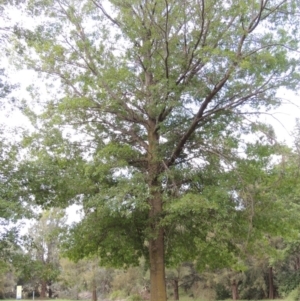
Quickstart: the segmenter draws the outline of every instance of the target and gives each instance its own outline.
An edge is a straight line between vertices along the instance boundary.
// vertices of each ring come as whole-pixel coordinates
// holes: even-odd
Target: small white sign
[[[16,294],[16,298],[17,300],[22,299],[22,286],[17,286]]]

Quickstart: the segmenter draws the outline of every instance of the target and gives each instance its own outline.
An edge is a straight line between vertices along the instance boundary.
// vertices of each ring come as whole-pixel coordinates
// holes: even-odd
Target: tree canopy
[[[283,205],[271,199],[271,194],[265,194],[271,155],[278,151],[271,128],[260,123],[254,116],[282,103],[277,93],[279,88],[295,89],[299,86],[298,27],[299,0],[226,1],[207,0],[177,1],[173,0],[87,1],[68,0],[44,1],[30,0],[27,4],[27,15],[36,21],[32,30],[17,28],[18,39],[14,42],[16,53],[27,66],[47,76],[51,91],[51,100],[43,102],[42,94],[36,96],[44,109],[41,114],[27,109],[38,131],[33,140],[34,151],[44,155],[41,166],[36,155],[31,160],[32,165],[47,167],[47,159],[52,159],[51,170],[62,162],[66,162],[59,175],[70,184],[62,186],[62,181],[51,181],[51,172],[39,177],[43,191],[53,197],[40,203],[55,205],[82,201],[86,218],[74,229],[73,246],[77,255],[84,256],[87,252],[100,254],[102,262],[114,264],[135,263],[137,257],[143,254],[148,260],[150,268],[151,300],[166,301],[164,265],[193,257],[199,259],[199,265],[211,264],[210,257],[218,256],[224,263],[232,262],[241,240],[263,233],[264,215],[254,214],[260,211],[268,215],[262,208],[284,209]],[[57,142],[55,136],[75,150],[78,166],[71,164],[70,153]],[[277,231],[275,217],[269,216],[269,231]],[[46,137],[52,137],[51,144],[39,144]],[[75,239],[85,237],[84,249]],[[71,169],[74,177],[73,188],[72,184]],[[38,132],[49,133],[42,137]],[[93,237],[97,229],[97,240]]]

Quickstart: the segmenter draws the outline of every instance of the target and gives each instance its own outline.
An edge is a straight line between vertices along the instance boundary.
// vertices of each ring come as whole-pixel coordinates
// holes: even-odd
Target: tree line
[[[15,285],[22,285],[23,293],[23,298],[42,298],[89,299],[96,300],[106,298],[113,300],[123,298],[130,300],[148,300],[150,296],[150,278],[149,267],[145,259],[141,258],[138,266],[125,267],[121,269],[101,266],[101,258],[93,255],[77,261],[72,261],[65,256],[67,224],[64,209],[53,208],[43,212],[38,220],[31,225],[26,235],[22,237],[22,247],[12,243],[11,248],[1,262],[0,285],[0,298],[15,298]],[[184,262],[166,269],[166,288],[169,299],[179,300],[183,297],[198,298],[202,300],[251,299],[267,299],[284,298],[288,296],[299,298],[300,271],[299,238],[287,241],[280,237],[268,237],[268,247],[261,240],[258,244],[265,249],[244,257],[243,265],[232,267],[198,270],[195,262]]]

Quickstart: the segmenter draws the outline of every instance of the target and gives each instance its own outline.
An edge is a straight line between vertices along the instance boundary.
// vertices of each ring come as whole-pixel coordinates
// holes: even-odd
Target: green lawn
[[[196,299],[189,297],[181,297],[180,296],[179,301],[205,301],[207,300],[200,299]],[[44,299],[46,301],[51,301],[49,300],[58,301],[73,301],[75,300],[63,299]],[[284,299],[275,299],[275,301],[295,301],[288,298]],[[11,301],[16,299],[2,299],[4,300],[0,300],[1,301]],[[24,301],[32,301],[32,299],[21,299]],[[174,299],[170,298],[169,297],[168,301],[172,301]],[[271,301],[268,299],[266,300],[259,300],[260,301]],[[252,301],[250,300],[237,300],[240,301]],[[228,300],[223,300],[226,301],[233,301],[230,299],[226,299]],[[43,299],[36,298],[34,299],[37,300],[41,300]],[[98,299],[98,301],[101,301],[101,299]],[[255,301],[259,301],[257,300],[255,300]],[[88,301],[90,300],[85,300]]]
[[[77,301],[73,299],[72,300],[70,299],[62,299],[56,298],[58,299],[54,298],[51,299],[47,298],[43,299],[36,297],[34,300],[36,301]],[[33,301],[33,300],[32,298],[26,299],[17,300],[13,298],[9,299],[0,299],[0,301]],[[87,300],[79,300],[82,301],[92,301],[89,299],[85,299]],[[98,299],[98,301],[103,301],[100,299]],[[187,300],[189,300],[188,298]],[[181,301],[180,299],[179,301]]]
[[[189,297],[180,297],[179,301],[207,301],[202,299],[197,299]],[[62,301],[73,301],[75,300],[63,299],[44,299],[45,301],[49,300]],[[290,301],[292,300],[284,299],[276,299],[276,301]],[[1,299],[0,301],[11,301],[16,299]],[[21,299],[24,301],[32,301],[32,299]],[[237,300],[240,301],[252,301],[250,300]],[[171,298],[167,300],[170,301],[174,300]],[[230,299],[226,300],[223,301],[233,301]],[[37,298],[34,300],[43,300],[38,298]],[[263,301],[267,301],[267,299],[263,299],[265,300],[260,300]],[[251,300],[254,301],[260,301],[258,300]],[[101,301],[101,299],[98,299],[98,301]],[[89,301],[91,300],[87,300],[85,301]]]

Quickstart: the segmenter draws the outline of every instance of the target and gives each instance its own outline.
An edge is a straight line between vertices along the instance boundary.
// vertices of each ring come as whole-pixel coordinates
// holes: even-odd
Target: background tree
[[[82,276],[84,272],[86,265],[84,261],[83,260],[79,261],[76,263],[71,261],[66,258],[61,258],[60,261],[61,271],[58,281],[59,279],[60,285],[60,295],[59,293],[60,298],[71,298],[77,300],[79,300],[79,293],[82,291],[83,287],[83,281]]]
[[[169,292],[169,295],[173,296],[174,301],[175,300],[179,300],[179,289],[183,289],[185,293],[187,293],[191,294],[191,290],[193,287],[195,283],[202,281],[204,277],[197,272],[193,263],[191,263],[185,262],[187,263],[183,263],[176,268],[170,268],[166,270],[167,286],[171,292]],[[196,297],[193,291],[192,294]]]
[[[95,258],[89,258],[80,260],[76,263],[65,258],[62,258],[60,262],[61,262],[61,273],[58,279],[61,287],[60,297],[70,298],[74,299],[79,300],[79,295],[82,291],[86,293],[88,290],[93,298],[97,297],[102,298],[108,295],[111,291],[112,282],[114,274],[114,270],[110,269],[106,269],[99,266],[99,259]]]
[[[92,294],[92,299],[93,301],[97,301],[97,296],[98,286],[100,286],[100,282],[103,280],[101,276],[102,272],[103,272],[101,268],[99,266],[99,259],[95,258],[90,258],[87,260],[85,260],[86,267],[85,272],[83,278],[84,280],[84,284],[87,290],[89,290]]]
[[[124,295],[124,297],[127,297],[131,295],[140,295],[144,288],[148,283],[148,282],[145,278],[145,271],[144,271],[142,266],[138,267],[131,267],[125,270],[122,270],[116,271],[115,275],[112,282],[112,287],[113,293],[111,294],[115,294],[121,291]]]
[[[288,243],[285,250],[285,257],[277,271],[277,275],[278,290],[280,295],[285,297],[294,290],[299,288],[300,282],[299,259],[300,251],[299,244],[299,240],[295,240]],[[298,292],[297,296],[300,294]]]
[[[20,0],[13,1],[15,0],[2,0],[0,3],[0,15],[1,19],[0,26],[0,48],[1,52],[0,59],[0,104],[1,114],[4,111],[9,112],[13,110],[17,107],[16,99],[12,93],[18,86],[13,78],[10,73],[12,66],[8,62],[10,56],[8,49],[12,38],[14,34],[14,21],[11,13],[24,1]]]
[[[18,222],[23,218],[29,218],[34,216],[31,205],[30,199],[24,199],[25,192],[22,188],[23,175],[20,169],[19,144],[11,139],[8,138],[9,135],[13,135],[14,131],[0,125],[0,224],[1,228],[0,233],[0,264],[11,263],[15,254],[19,249],[21,243],[19,235],[19,231],[22,224]]]
[[[51,299],[52,295],[51,284],[56,280],[59,274],[59,244],[63,234],[66,220],[64,211],[52,208],[48,211],[44,211],[39,221],[36,222],[28,231],[27,252],[31,258],[30,267],[30,275],[31,279],[40,285],[40,296],[44,298],[48,295]],[[49,289],[46,289],[48,285]]]
[[[10,264],[6,264],[5,266],[1,264],[0,273],[0,296],[2,299],[13,298],[15,297],[15,287],[17,283],[16,282],[16,275],[14,272],[13,266]]]
[[[233,169],[240,158],[238,150],[245,150],[245,135],[259,128],[269,140],[269,144],[274,143],[267,127],[257,126],[246,118],[282,102],[275,94],[279,88],[296,89],[299,77],[299,61],[292,51],[298,49],[298,24],[296,16],[300,3],[296,0],[233,1],[228,3],[213,0],[193,1],[107,1],[107,6],[98,1],[28,1],[28,12],[34,16],[37,26],[31,31],[22,28],[18,33],[25,39],[16,44],[16,48],[29,67],[58,80],[61,85],[56,96],[46,104],[40,122],[56,128],[70,124],[80,135],[82,157],[89,159],[88,170],[94,192],[83,196],[86,218],[75,230],[87,237],[93,224],[102,235],[87,247],[85,251],[100,254],[103,262],[118,265],[135,262],[143,254],[149,260],[152,301],[166,301],[165,264],[194,257],[197,252],[200,266],[209,258],[210,251],[218,250],[218,256],[228,263],[232,261],[230,254],[232,232],[237,236],[239,229],[232,224],[243,221],[243,211],[237,209],[233,183],[221,187],[218,182],[225,184],[226,171]],[[179,241],[179,232],[193,243],[192,253],[182,252],[182,259],[178,254],[186,249]],[[168,249],[170,230],[175,228],[177,245]],[[53,206],[71,199],[54,198],[50,200]],[[211,185],[202,180],[208,170],[212,180]],[[178,223],[176,219],[184,208],[183,217]],[[76,256],[86,254],[75,247]],[[247,232],[244,224],[241,230],[241,237]],[[132,225],[134,230],[129,232],[125,230]],[[240,186],[237,194],[242,198]]]

